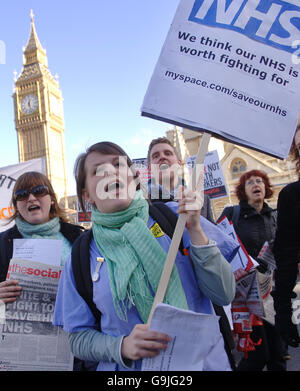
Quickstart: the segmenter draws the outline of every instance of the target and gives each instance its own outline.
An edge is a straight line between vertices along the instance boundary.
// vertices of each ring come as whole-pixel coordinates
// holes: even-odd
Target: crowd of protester
[[[167,348],[172,337],[166,333],[150,330],[148,321],[156,291],[158,287],[172,236],[163,225],[163,219],[175,226],[179,214],[186,214],[187,221],[182,238],[182,247],[178,250],[164,299],[165,303],[183,309],[206,314],[218,314],[220,318],[217,335],[210,341],[213,354],[204,361],[202,369],[213,371],[238,371],[285,370],[289,346],[298,347],[300,342],[297,327],[292,320],[292,301],[297,278],[300,247],[298,224],[300,220],[300,181],[288,185],[279,193],[277,210],[272,209],[266,202],[273,194],[271,183],[266,173],[254,169],[242,175],[236,188],[239,205],[225,208],[219,219],[225,216],[232,221],[236,232],[245,249],[258,264],[255,272],[265,274],[267,266],[258,256],[263,245],[268,242],[276,261],[273,291],[275,325],[261,317],[256,317],[250,337],[256,348],[236,363],[235,356],[235,339],[223,307],[230,305],[236,294],[236,277],[230,265],[239,245],[215,224],[209,197],[204,196],[201,180],[194,189],[186,184],[179,172],[183,165],[172,145],[167,138],[158,138],[149,145],[148,160],[151,176],[147,188],[143,187],[129,157],[121,147],[111,142],[100,142],[91,146],[77,158],[74,169],[78,199],[84,212],[86,201],[92,206],[91,228],[84,231],[81,227],[68,223],[65,213],[59,206],[51,183],[42,173],[30,172],[19,177],[14,186],[11,202],[15,212],[10,220],[15,222],[14,226],[0,234],[0,300],[5,304],[17,301],[23,286],[16,280],[8,280],[6,276],[13,249],[13,240],[18,238],[57,239],[62,241],[61,265],[63,269],[57,293],[53,324],[62,327],[69,335],[70,348],[74,356],[74,370],[141,370],[142,359],[154,357]],[[300,126],[294,136],[292,152],[300,179]],[[91,289],[90,298],[82,289],[81,282],[88,279]]]

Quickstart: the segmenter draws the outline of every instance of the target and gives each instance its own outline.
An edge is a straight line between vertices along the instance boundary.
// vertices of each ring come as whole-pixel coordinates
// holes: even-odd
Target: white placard
[[[222,167],[219,158],[217,150],[207,152],[205,157],[204,164],[204,193],[208,195],[211,199],[218,198],[226,197],[228,195],[225,178],[224,177]],[[193,167],[196,156],[186,157],[186,162],[189,169]]]
[[[139,159],[132,159],[132,162],[134,167],[139,174],[139,176],[140,180],[143,185],[147,186],[148,181],[151,177],[150,170],[149,172],[147,158],[141,158]]]
[[[221,137],[228,141],[258,150],[280,158],[285,158],[288,154],[298,119],[300,107],[300,28],[299,24],[300,12],[300,2],[288,0],[201,0],[181,0],[146,93],[141,110],[143,115],[196,130],[204,130]]]

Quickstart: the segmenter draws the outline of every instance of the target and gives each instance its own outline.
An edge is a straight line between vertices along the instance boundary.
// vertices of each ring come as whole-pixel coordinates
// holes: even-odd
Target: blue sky
[[[50,1],[34,0],[12,0],[0,2],[0,39],[5,45],[6,63],[0,65],[0,124],[1,144],[0,167],[18,163],[17,138],[15,129],[12,94],[14,71],[21,72],[23,64],[22,59],[22,48],[26,45],[30,31],[30,9],[34,11],[37,34],[42,45],[47,51],[49,68],[53,76],[58,73],[60,86],[63,94],[66,131],[65,136],[68,177],[70,193],[74,194],[75,190],[72,172],[75,159],[87,147],[95,142],[107,140],[118,143],[127,151],[131,158],[146,157],[147,147],[152,138],[162,136],[172,125],[140,116],[140,110],[147,87],[177,7],[180,0],[54,0]]]

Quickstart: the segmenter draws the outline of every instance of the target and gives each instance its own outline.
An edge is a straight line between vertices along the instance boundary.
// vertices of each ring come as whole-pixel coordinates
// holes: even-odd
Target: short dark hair
[[[267,199],[272,197],[273,193],[272,187],[270,183],[270,181],[266,173],[263,172],[259,170],[252,170],[245,173],[240,177],[238,185],[236,186],[235,193],[239,201],[247,201],[247,197],[245,191],[245,184],[248,179],[252,176],[256,176],[262,178],[265,185],[265,198]]]
[[[68,219],[66,214],[63,209],[62,210],[58,204],[57,198],[51,183],[49,179],[43,174],[39,172],[34,171],[30,171],[23,174],[17,179],[14,186],[12,195],[11,204],[15,210],[14,214],[9,218],[9,222],[13,221],[18,215],[20,218],[17,208],[17,202],[15,199],[14,195],[17,190],[24,189],[31,189],[36,186],[41,185],[47,186],[49,190],[49,194],[52,202],[49,214],[49,219],[52,219],[58,216],[61,220],[66,222]]]
[[[158,137],[160,138],[153,139],[150,144],[148,148],[147,158],[148,166],[151,162],[151,151],[154,146],[158,144],[165,143],[169,145],[173,148],[174,152],[179,160],[179,157],[176,149],[168,138],[164,137]]]
[[[78,156],[75,163],[74,168],[74,174],[76,182],[76,187],[78,200],[82,209],[86,214],[85,204],[82,193],[86,186],[85,182],[86,182],[85,162],[88,155],[93,152],[97,152],[106,155],[110,155],[125,156],[127,160],[127,164],[130,169],[132,166],[132,161],[123,149],[118,145],[114,143],[105,141],[101,142],[95,144],[91,146],[83,153]],[[134,179],[137,179],[138,175],[134,175]],[[139,189],[139,184],[136,188]]]

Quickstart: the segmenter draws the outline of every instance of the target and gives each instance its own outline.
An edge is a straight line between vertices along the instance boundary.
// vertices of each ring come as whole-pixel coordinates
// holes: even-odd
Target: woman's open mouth
[[[255,189],[252,193],[255,195],[259,195],[262,194],[261,190],[259,189]]]
[[[40,210],[40,206],[36,205],[32,205],[28,207],[28,211],[30,212]]]
[[[116,181],[110,183],[105,186],[105,192],[116,192],[116,194],[119,190],[124,188],[124,184],[120,182]]]

